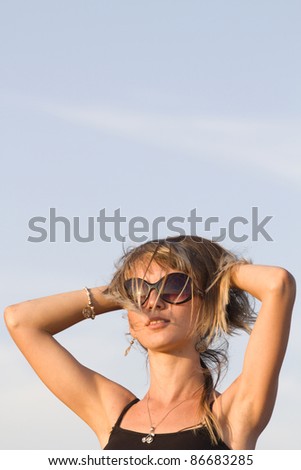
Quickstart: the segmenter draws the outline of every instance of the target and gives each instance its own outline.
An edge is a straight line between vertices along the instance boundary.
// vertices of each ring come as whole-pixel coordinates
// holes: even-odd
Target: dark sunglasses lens
[[[140,302],[142,304],[141,305],[146,301],[149,291],[147,284],[145,283],[143,279],[137,278],[133,278],[126,281],[125,281],[124,285],[126,290],[129,297],[135,304],[139,305]]]
[[[166,280],[161,293],[161,297],[167,302],[176,304],[177,303],[181,303],[186,301],[191,298],[191,280],[186,274],[182,273],[172,273],[167,276]]]

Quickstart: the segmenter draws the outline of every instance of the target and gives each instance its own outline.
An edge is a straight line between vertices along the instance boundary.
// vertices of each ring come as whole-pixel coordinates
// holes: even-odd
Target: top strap
[[[121,423],[123,418],[126,413],[130,408],[131,407],[135,404],[140,401],[139,398],[136,398],[133,400],[125,406],[115,424],[115,426],[120,426]]]

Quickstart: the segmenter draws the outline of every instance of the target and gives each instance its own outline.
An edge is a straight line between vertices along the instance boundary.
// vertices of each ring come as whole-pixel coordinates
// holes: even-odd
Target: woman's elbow
[[[4,319],[6,326],[9,331],[13,331],[14,330],[20,325],[21,321],[20,308],[20,304],[14,304],[6,307],[4,311]]]
[[[284,268],[280,267],[275,267],[273,276],[271,280],[270,289],[273,292],[277,292],[282,296],[286,296],[290,298],[295,299],[296,291],[296,282],[294,277],[289,271]]]

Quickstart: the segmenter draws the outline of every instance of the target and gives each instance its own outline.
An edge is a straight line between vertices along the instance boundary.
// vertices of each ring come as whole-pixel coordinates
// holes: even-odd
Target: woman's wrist
[[[230,286],[235,288],[239,288],[240,289],[245,290],[242,286],[243,279],[242,279],[244,276],[244,272],[249,269],[250,266],[255,266],[245,261],[240,261],[236,263],[230,268]]]
[[[108,312],[123,309],[117,302],[117,301],[108,296],[103,293],[106,290],[107,286],[100,286],[102,287],[88,288],[93,306],[95,315],[97,315]],[[89,300],[87,295],[87,301]]]

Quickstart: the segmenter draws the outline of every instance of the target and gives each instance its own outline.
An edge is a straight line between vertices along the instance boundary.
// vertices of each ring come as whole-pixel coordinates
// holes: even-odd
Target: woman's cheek
[[[145,326],[145,324],[141,318],[140,315],[132,312],[128,312],[128,317],[129,327],[132,334],[133,331],[133,333],[141,331]]]

